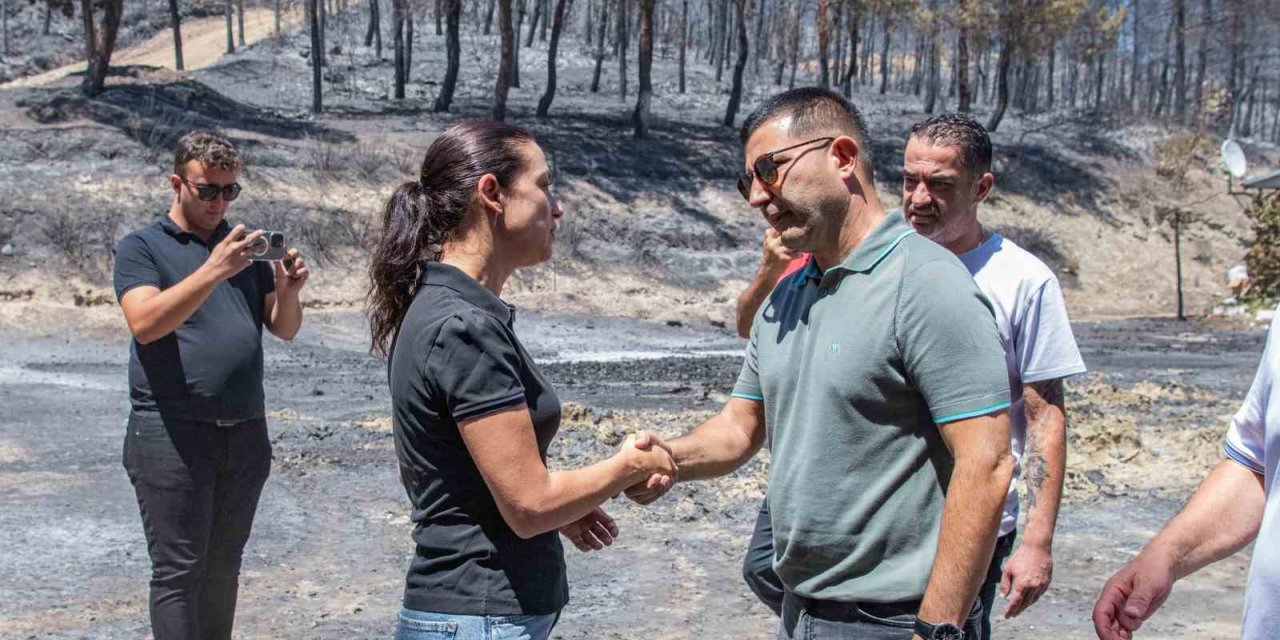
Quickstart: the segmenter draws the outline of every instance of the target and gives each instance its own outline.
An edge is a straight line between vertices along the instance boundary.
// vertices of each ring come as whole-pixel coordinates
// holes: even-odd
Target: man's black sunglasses
[[[202,201],[212,201],[216,199],[221,192],[224,200],[229,202],[235,200],[241,192],[241,186],[235,182],[226,185],[208,184],[199,184],[183,178],[185,182],[195,189],[198,199]]]
[[[824,137],[814,139],[760,155],[752,164],[754,171],[746,171],[738,178],[738,188],[741,194],[745,199],[750,200],[752,182],[758,178],[763,184],[770,186],[776,186],[779,176],[779,164],[774,160],[773,155],[820,142],[825,145],[834,141],[836,137]]]

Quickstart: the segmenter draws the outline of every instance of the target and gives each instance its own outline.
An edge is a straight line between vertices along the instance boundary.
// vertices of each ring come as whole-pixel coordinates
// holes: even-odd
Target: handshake
[[[623,465],[626,475],[634,481],[625,491],[626,495],[638,504],[646,505],[655,501],[672,488],[678,478],[679,470],[669,446],[657,435],[646,431],[641,431],[627,437],[614,458]],[[611,545],[619,533],[616,523],[600,506],[585,516],[560,528],[560,532],[581,551],[599,550]]]

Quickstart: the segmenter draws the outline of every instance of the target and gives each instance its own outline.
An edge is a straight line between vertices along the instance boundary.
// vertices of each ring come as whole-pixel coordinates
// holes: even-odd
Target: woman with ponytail
[[[677,468],[664,448],[636,446],[631,437],[613,457],[585,468],[551,472],[545,465],[547,450],[559,426],[561,403],[513,331],[514,309],[499,298],[504,284],[515,270],[549,260],[561,210],[551,190],[551,175],[543,152],[527,130],[500,122],[465,122],[446,130],[427,150],[418,180],[400,185],[383,211],[381,236],[370,269],[369,310],[373,352],[388,357],[395,443],[402,481],[411,501],[415,552],[409,568],[397,632],[397,640],[547,638],[569,596],[559,531],[584,551],[610,544],[618,529],[599,507],[604,501],[636,483],[670,484]]]

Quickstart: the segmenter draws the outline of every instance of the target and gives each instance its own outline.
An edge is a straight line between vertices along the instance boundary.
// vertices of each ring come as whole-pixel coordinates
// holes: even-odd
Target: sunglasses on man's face
[[[744,172],[738,179],[738,188],[744,199],[750,200],[752,184],[757,179],[766,185],[771,187],[776,186],[779,178],[779,164],[774,159],[774,155],[809,145],[821,142],[824,146],[834,141],[835,137],[823,137],[814,139],[784,148],[772,151],[758,156],[752,164],[753,170]]]
[[[241,192],[241,186],[235,182],[226,185],[208,184],[199,184],[183,178],[185,182],[195,189],[197,198],[202,201],[214,201],[221,193],[224,200],[229,202],[235,200]]]

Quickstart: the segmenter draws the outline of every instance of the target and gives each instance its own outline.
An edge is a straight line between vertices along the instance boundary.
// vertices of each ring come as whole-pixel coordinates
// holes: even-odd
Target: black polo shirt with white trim
[[[458,429],[458,423],[523,404],[528,409],[542,460],[560,424],[560,401],[513,331],[514,308],[454,266],[429,261],[422,263],[419,287],[396,336],[389,363],[389,380],[393,409],[393,427],[402,481],[411,501],[415,553],[407,576],[404,605],[414,610],[467,615],[543,615],[557,612],[569,601],[563,550],[556,530],[522,540],[505,522]]]

